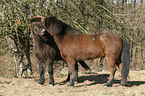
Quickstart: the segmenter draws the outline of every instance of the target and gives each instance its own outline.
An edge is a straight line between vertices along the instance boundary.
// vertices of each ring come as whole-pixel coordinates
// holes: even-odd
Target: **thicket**
[[[112,30],[115,33],[121,37],[122,37],[126,38],[130,46],[131,58],[131,69],[140,70],[141,70],[145,69],[145,13],[145,3],[141,0],[140,1],[136,0],[81,0],[2,0],[0,3],[1,8],[0,9],[0,45],[0,51],[1,55],[3,55],[9,50],[10,50],[12,55],[15,62],[15,72],[18,77],[21,73],[20,72],[27,70],[32,71],[31,68],[32,63],[31,60],[30,55],[32,52],[32,48],[33,44],[30,27],[30,19],[35,16],[55,16],[65,22],[87,34],[90,33],[96,33],[106,29]],[[104,70],[103,64],[101,62],[97,65],[102,69],[100,70]],[[102,62],[105,63],[105,60]]]

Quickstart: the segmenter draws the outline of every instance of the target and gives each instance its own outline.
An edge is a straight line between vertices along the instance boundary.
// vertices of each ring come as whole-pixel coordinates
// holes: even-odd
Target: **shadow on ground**
[[[86,81],[90,81],[94,83],[87,84],[81,85],[76,87],[88,86],[100,84],[105,84],[108,80],[109,74],[96,74],[98,75],[94,74],[96,75],[82,76],[78,77],[78,83],[82,83]],[[138,86],[144,84],[145,84],[145,81],[128,81],[128,83],[126,87]],[[121,81],[122,80],[118,80],[114,79],[113,84],[118,84],[119,85]],[[63,81],[59,83],[60,85],[67,84],[65,83],[67,82]]]

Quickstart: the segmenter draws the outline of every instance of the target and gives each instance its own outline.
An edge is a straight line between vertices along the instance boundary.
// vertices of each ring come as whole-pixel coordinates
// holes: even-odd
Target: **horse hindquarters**
[[[109,80],[106,85],[107,86],[112,86],[112,82],[116,71],[116,65],[120,67],[119,68],[121,72],[121,85],[126,85],[127,81],[127,77],[129,72],[130,62],[130,55],[129,46],[126,40],[125,39],[121,39],[123,40],[119,40],[123,43],[121,44],[120,45],[118,41],[119,46],[118,44],[117,46],[117,43],[115,44],[116,46],[115,46],[111,49],[116,51],[112,51],[108,50],[111,52],[106,52],[109,54],[108,55],[106,53],[106,56],[110,69],[110,76]],[[114,55],[115,56],[111,55],[113,53]],[[110,54],[109,53],[112,53]]]
[[[113,34],[111,39],[108,39],[108,37],[104,44],[105,46],[105,54],[110,70],[110,77],[108,81],[105,85],[105,86],[110,87],[112,86],[115,73],[117,69],[116,67],[121,63],[120,60],[120,56],[122,48],[122,43],[121,39],[117,38],[116,38]]]

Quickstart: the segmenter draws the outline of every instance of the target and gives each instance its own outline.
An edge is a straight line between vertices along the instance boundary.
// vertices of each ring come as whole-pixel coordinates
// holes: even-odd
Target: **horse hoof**
[[[40,82],[37,84],[44,85],[44,82]]]
[[[109,84],[107,83],[103,86],[106,87],[112,87],[112,84]]]
[[[50,87],[55,85],[53,84],[49,84]]]
[[[124,87],[129,85],[128,84],[124,84],[120,83],[120,85],[119,83],[120,87]]]
[[[43,86],[43,85],[38,83],[38,86]]]
[[[74,86],[74,84],[69,84],[66,86],[70,87]]]
[[[65,81],[65,82],[69,82],[71,80],[67,78]]]
[[[76,82],[75,80],[75,84],[78,84],[77,80]]]

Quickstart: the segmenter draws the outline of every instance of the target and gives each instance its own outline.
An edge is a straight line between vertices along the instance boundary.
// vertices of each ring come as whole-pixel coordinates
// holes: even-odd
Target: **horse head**
[[[48,36],[49,38],[48,33],[45,29],[42,24],[43,20],[43,17],[41,16],[37,16],[33,18],[29,21],[31,22],[31,26],[32,34],[36,36],[34,37],[39,37],[39,39],[41,39],[45,41],[47,40],[46,36]]]
[[[57,17],[52,16],[50,17],[46,17],[42,22],[43,25],[49,34],[53,35],[51,36],[60,35],[62,33],[65,28],[66,24],[56,18]]]

